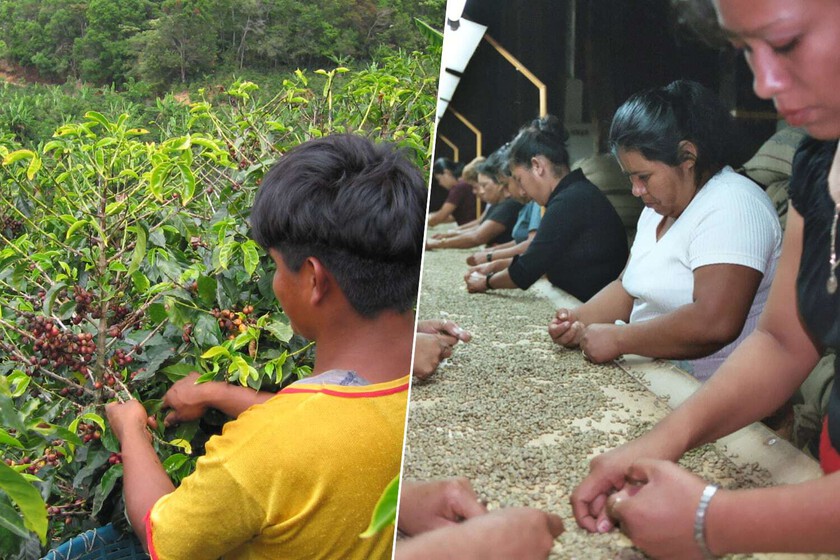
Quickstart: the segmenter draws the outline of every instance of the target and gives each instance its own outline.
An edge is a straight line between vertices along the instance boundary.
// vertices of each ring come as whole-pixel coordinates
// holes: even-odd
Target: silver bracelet
[[[706,513],[712,498],[718,490],[718,486],[711,484],[705,487],[696,510],[694,526],[694,538],[703,555],[707,560],[711,560],[717,558],[710,550],[707,544],[705,532]]]

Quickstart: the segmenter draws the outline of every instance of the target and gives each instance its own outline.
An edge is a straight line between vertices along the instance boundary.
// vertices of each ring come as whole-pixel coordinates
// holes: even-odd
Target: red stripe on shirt
[[[152,536],[152,524],[150,519],[152,508],[150,508],[146,515],[144,519],[145,527],[145,531],[148,550],[151,560],[160,560],[154,548]]]
[[[356,398],[384,396],[406,391],[410,387],[408,383],[393,388],[376,391],[358,392],[343,392],[325,388],[317,389],[309,389],[290,387],[284,389],[278,394],[307,393],[322,393],[327,395],[345,398]]]

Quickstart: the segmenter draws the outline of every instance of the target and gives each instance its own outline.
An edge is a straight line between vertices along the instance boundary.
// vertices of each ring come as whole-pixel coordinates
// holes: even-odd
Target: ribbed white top
[[[630,323],[648,320],[671,312],[692,302],[694,283],[693,271],[702,266],[714,264],[738,264],[758,270],[764,275],[742,332],[735,341],[710,356],[680,364],[701,381],[707,379],[740,342],[755,328],[768,296],[781,248],[782,234],[777,214],[769,198],[754,182],[726,167],[707,182],[660,240],[656,241],[656,230],[663,217],[647,207],[638,220],[637,233],[623,280],[624,288],[635,298]]]

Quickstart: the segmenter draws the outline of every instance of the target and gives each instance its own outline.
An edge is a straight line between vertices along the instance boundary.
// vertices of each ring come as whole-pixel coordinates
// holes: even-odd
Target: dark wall
[[[564,67],[565,54],[564,41],[566,2],[562,0],[545,1],[521,0],[472,0],[467,3],[464,18],[488,26],[487,33],[517,58],[548,86],[549,112],[562,114],[565,72]],[[485,156],[508,140],[521,124],[539,115],[539,91],[486,41],[481,41],[449,105],[483,131],[483,151]],[[448,110],[439,124],[439,134],[443,134],[460,147],[460,161],[468,162],[476,156],[475,135]],[[451,157],[452,149],[439,140],[439,154]]]
[[[730,51],[723,51],[709,47],[678,26],[668,0],[578,0],[576,4],[576,32],[575,77],[584,82],[584,120],[607,127],[616,107],[636,91],[665,84],[680,78],[695,80],[719,92],[729,107],[755,112],[772,111],[772,105],[757,99],[751,92],[751,76],[742,59]],[[569,0],[468,0],[464,18],[489,26],[487,32],[548,85],[549,111],[562,119],[566,76],[566,17]],[[482,40],[449,105],[480,128],[484,135],[484,156],[510,139],[521,125],[538,115],[538,91],[486,42]],[[438,125],[438,132],[460,146],[460,161],[467,162],[475,156],[475,136],[448,110]],[[751,134],[749,142],[756,147],[774,131],[775,123],[771,120],[744,121]],[[435,155],[452,157],[452,149],[438,139]]]

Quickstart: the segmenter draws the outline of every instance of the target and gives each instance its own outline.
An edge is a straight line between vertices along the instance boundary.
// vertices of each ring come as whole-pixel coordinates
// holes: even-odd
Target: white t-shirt
[[[769,198],[755,183],[726,167],[709,180],[698,192],[685,210],[657,242],[656,230],[663,217],[646,207],[638,220],[637,232],[623,279],[623,287],[635,299],[630,318],[631,323],[644,321],[664,315],[692,302],[694,285],[693,271],[702,266],[714,264],[733,264],[746,266],[762,272],[763,277],[742,331],[736,340],[710,356],[678,364],[702,381],[710,377],[723,361],[746,336],[754,330],[767,299],[780,252],[782,235],[777,214]]]

